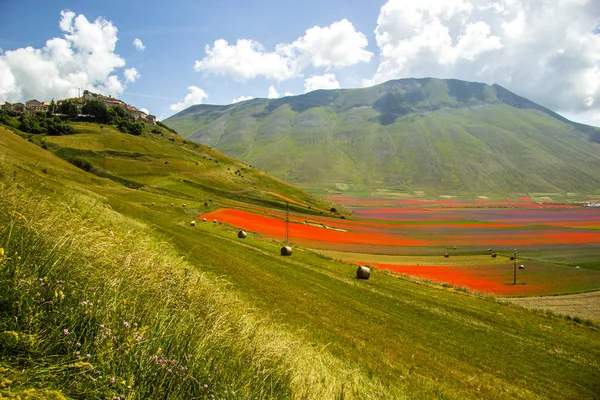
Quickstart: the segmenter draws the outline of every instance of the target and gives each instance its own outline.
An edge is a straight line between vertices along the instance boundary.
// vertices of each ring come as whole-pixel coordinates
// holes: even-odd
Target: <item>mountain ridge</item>
[[[354,191],[371,190],[383,187],[409,193],[424,191],[431,194],[453,192],[469,193],[562,192],[594,192],[600,184],[600,129],[572,122],[549,109],[499,86],[449,79],[424,78],[420,79],[409,78],[385,82],[368,88],[323,90],[275,99],[254,99],[226,106],[195,105],[163,121],[191,140],[210,146],[258,167],[294,184],[308,187],[331,188],[349,188]]]

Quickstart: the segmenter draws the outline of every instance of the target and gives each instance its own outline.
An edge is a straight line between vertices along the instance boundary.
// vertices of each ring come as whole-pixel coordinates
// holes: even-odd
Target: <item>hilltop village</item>
[[[24,103],[10,103],[6,101],[4,105],[0,105],[0,109],[22,113],[30,114],[41,113],[46,113],[50,111],[55,107],[58,108],[64,102],[70,102],[76,105],[79,115],[85,103],[89,100],[96,100],[102,102],[108,108],[116,106],[120,107],[136,121],[144,122],[155,125],[156,123],[156,116],[150,115],[123,101],[112,97],[99,94],[84,90],[83,95],[84,96],[59,100],[55,103],[52,101],[41,102],[35,99],[29,100]]]

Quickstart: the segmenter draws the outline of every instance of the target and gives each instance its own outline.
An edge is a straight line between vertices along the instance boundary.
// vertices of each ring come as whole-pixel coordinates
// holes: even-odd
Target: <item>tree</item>
[[[57,109],[57,106],[54,100],[55,99],[52,99],[48,108],[47,115],[47,117],[51,117],[52,116],[56,113]]]
[[[78,108],[76,104],[72,101],[70,100],[66,100],[61,103],[61,104],[59,109],[60,113],[66,115],[70,117],[76,117],[78,114]]]
[[[20,122],[19,129],[22,131],[27,133],[38,134],[46,133],[46,128],[40,124],[40,120],[37,118],[23,115]]]
[[[115,125],[120,125],[133,119],[131,117],[121,106],[112,106],[107,111],[107,119],[106,123],[117,124]]]
[[[127,130],[128,130],[130,134],[135,135],[141,135],[143,132],[143,124],[140,122],[133,122],[135,123],[131,123],[127,126]]]
[[[86,102],[82,108],[82,113],[90,116],[94,117],[95,121],[101,123],[108,123],[107,116],[107,108],[105,104],[101,101],[93,99],[86,101]]]

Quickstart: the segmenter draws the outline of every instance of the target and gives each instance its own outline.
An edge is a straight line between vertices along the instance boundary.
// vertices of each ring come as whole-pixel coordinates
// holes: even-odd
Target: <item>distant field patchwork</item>
[[[524,196],[518,200],[502,202],[479,199],[475,201],[400,199],[382,206],[384,200],[374,199],[360,207],[353,208],[351,216],[342,218],[331,213],[318,216],[289,216],[289,235],[294,244],[315,249],[327,256],[349,262],[369,265],[373,267],[484,293],[505,296],[526,296],[581,292],[600,289],[600,232],[597,228],[600,224],[600,210],[565,204],[537,204]],[[214,219],[274,240],[284,240],[286,232],[285,213],[253,206],[245,210],[222,208],[206,214],[201,218]],[[509,259],[517,248],[517,263],[525,268],[518,270],[517,284],[513,285],[514,261]]]

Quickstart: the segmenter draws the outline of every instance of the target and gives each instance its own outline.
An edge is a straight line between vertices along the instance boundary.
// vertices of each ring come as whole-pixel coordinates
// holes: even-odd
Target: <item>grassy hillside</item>
[[[269,172],[292,183],[307,187],[333,188],[357,191],[385,188],[407,193],[422,192],[429,194],[500,194],[528,192],[557,193],[577,192],[597,193],[600,182],[600,130],[570,122],[556,114],[499,86],[451,80],[427,79],[394,80],[371,88],[343,90],[320,90],[303,95],[271,100],[259,99],[226,106],[196,105],[163,121],[194,141],[208,145]]]
[[[385,398],[593,398],[600,390],[600,332],[593,326],[534,312],[488,298],[412,280],[375,270],[368,282],[354,279],[355,267],[295,246],[293,257],[279,257],[279,243],[262,240],[251,235],[243,241],[226,225],[207,223],[191,227],[189,222],[204,211],[204,199],[235,205],[237,201],[264,202],[269,198],[258,170],[245,173],[262,191],[247,194],[225,167],[226,157],[206,164],[202,175],[193,167],[219,154],[176,139],[127,136],[89,125],[75,127],[88,133],[45,139],[48,148],[90,161],[92,174],[0,127],[0,248],[0,338],[0,395],[35,393],[48,398],[106,398],[123,395],[132,399],[161,398]],[[280,182],[266,188],[317,206],[319,202]],[[107,138],[106,168],[104,161],[102,135]],[[177,147],[191,158],[182,161]],[[136,189],[129,181],[144,184]]]

